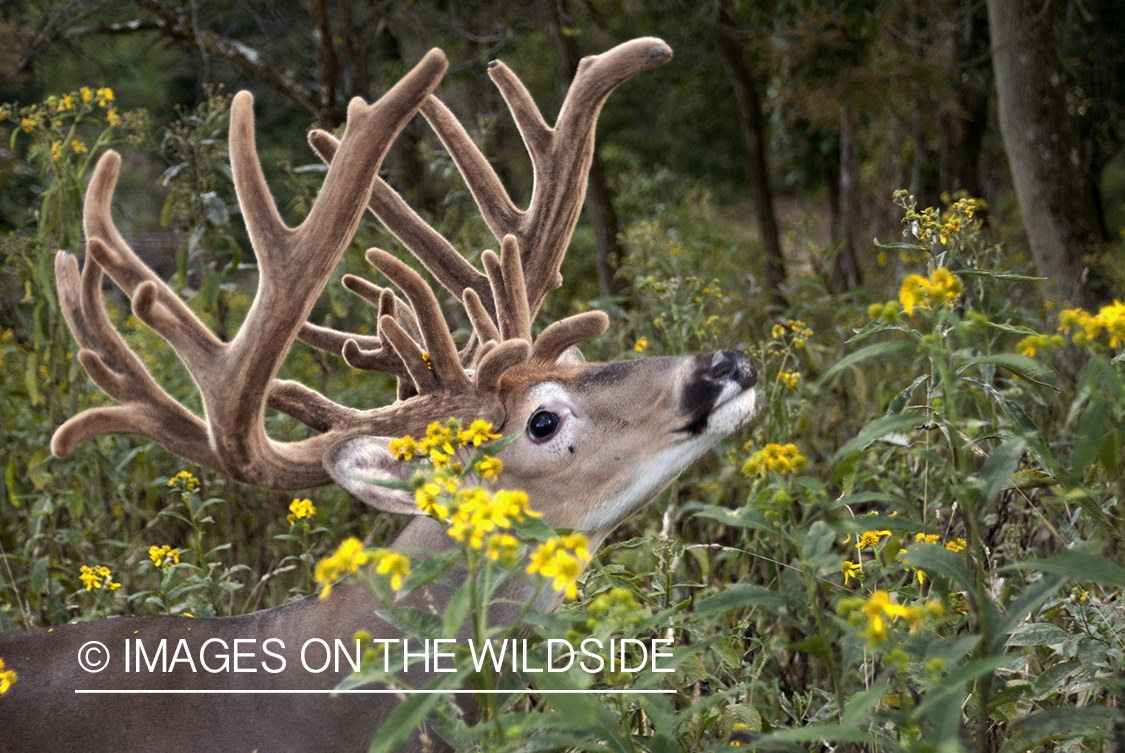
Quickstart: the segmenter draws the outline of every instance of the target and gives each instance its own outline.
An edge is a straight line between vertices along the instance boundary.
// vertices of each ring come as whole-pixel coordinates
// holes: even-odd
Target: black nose
[[[743,389],[748,389],[758,384],[758,375],[749,356],[737,351],[724,350],[713,353],[710,366],[710,377],[715,380],[728,379],[734,381]]]

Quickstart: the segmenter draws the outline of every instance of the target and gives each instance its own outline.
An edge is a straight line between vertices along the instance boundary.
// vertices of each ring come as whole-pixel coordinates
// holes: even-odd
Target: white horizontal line
[[[616,694],[674,694],[676,690],[657,690],[649,689],[627,690],[539,690],[529,689],[515,690],[415,689],[394,690],[390,689],[346,689],[342,690],[324,689],[299,690],[275,689],[212,689],[208,690],[180,689],[149,689],[145,690],[117,689],[75,689],[75,694],[400,694],[404,695],[417,694],[536,694],[544,695],[555,694],[582,694],[593,695]]]

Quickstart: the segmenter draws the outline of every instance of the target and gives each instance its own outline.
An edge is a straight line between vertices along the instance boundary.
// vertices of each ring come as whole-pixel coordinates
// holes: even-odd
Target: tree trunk
[[[745,63],[743,47],[725,25],[716,25],[713,29],[714,38],[738,104],[744,150],[744,161],[749,193],[756,215],[758,229],[766,255],[765,286],[774,304],[783,310],[789,305],[782,288],[786,280],[785,260],[780,244],[776,215],[774,209],[765,152],[765,142],[760,99],[755,81]]]
[[[859,287],[862,283],[862,271],[859,264],[854,242],[857,209],[855,198],[855,188],[856,170],[854,162],[854,139],[850,114],[847,107],[841,107],[841,122],[839,140],[839,190],[837,195],[838,209],[836,215],[837,223],[833,230],[833,237],[840,246],[833,259],[830,286],[838,294]]]
[[[988,119],[989,82],[987,56],[989,43],[987,19],[983,12],[967,13],[961,25],[948,25],[943,32],[953,67],[951,79],[952,104],[942,109],[939,136],[939,183],[941,190],[953,193],[964,189],[974,199],[983,195],[979,169],[979,160]]]
[[[605,171],[600,161],[599,152],[595,150],[589,176],[585,206],[593,231],[595,246],[595,259],[600,295],[604,297],[621,294],[627,287],[616,275],[621,255],[618,239],[619,225]],[[556,60],[556,86],[560,102],[564,100],[569,87],[577,71],[579,56],[574,37],[566,34],[563,28],[566,0],[544,0],[547,7],[548,30]]]
[[[1107,296],[1104,281],[1090,268],[1087,258],[1097,250],[1099,233],[1094,198],[1080,164],[1077,139],[1068,116],[1050,10],[1038,0],[987,0],[1000,127],[1031,251],[1039,275],[1047,278],[1045,294],[1079,306],[1090,306]]]

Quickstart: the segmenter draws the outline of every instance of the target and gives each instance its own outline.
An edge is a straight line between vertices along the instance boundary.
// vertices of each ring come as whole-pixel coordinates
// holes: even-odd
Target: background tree
[[[1049,292],[1075,306],[1088,306],[1108,295],[1107,284],[1092,260],[1103,240],[1093,193],[1082,167],[1077,136],[1068,109],[1064,84],[1066,77],[1058,55],[1053,23],[1053,4],[1021,0],[988,0],[988,8],[999,122],[1028,241],[1039,274],[1046,277]]]

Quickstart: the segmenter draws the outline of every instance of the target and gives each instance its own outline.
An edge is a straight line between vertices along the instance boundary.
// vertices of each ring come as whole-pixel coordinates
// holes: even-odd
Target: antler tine
[[[594,146],[594,132],[600,109],[611,92],[632,75],[670,61],[673,51],[661,39],[643,38],[624,43],[602,54],[582,59],[554,128],[548,127],[526,88],[504,63],[490,64],[489,74],[506,100],[527,147],[533,165],[534,181],[532,198],[527,211],[519,211],[505,191],[497,175],[456,118],[432,95],[421,110],[452,156],[496,238],[512,233],[518,240],[522,255],[530,314],[533,319],[548,289],[561,285],[560,268],[584,200]]]
[[[432,373],[436,380],[414,378],[420,395],[438,388],[455,391],[465,391],[469,385],[469,380],[460,362],[456,347],[437,300],[432,291],[419,274],[389,253],[375,248],[368,250],[366,257],[370,263],[395,283],[406,296],[413,308],[429,360],[424,362],[423,371]],[[391,342],[413,377],[418,369],[417,345],[391,316],[380,316],[380,330]]]
[[[490,249],[482,253],[482,258],[496,303],[496,314],[501,340],[522,339],[531,342],[531,318],[528,305],[526,289],[518,243],[513,235],[505,235],[501,245],[501,254],[499,258]]]
[[[376,178],[367,207],[423,265],[446,290],[459,297],[465,289],[473,289],[492,310],[492,299],[487,278],[459,254],[449,241],[425,222],[402,198],[398,193],[381,178]],[[340,142],[327,132],[315,130],[309,133],[309,143],[326,164],[332,164]]]
[[[80,278],[76,257],[62,250],[56,254],[55,265],[59,297],[64,315],[80,347],[78,358],[97,386],[120,402],[120,406],[91,409],[71,418],[56,430],[51,443],[52,453],[59,457],[69,454],[78,442],[106,433],[138,433],[157,440],[163,435],[162,425],[169,424],[175,427],[169,448],[172,452],[203,465],[214,466],[214,456],[208,443],[206,424],[177,402],[156,384],[140,360],[127,345],[108,319],[101,295],[102,269],[92,260],[88,259]],[[91,244],[102,243],[92,239]]]
[[[121,158],[110,151],[98,163],[86,198],[85,219],[90,259],[106,271],[133,300],[134,313],[172,345],[200,389],[206,415],[205,425],[159,389],[114,332],[112,338],[102,329],[112,329],[102,311],[99,319],[90,317],[88,305],[70,306],[72,330],[87,353],[79,356],[97,383],[126,404],[117,409],[87,411],[61,426],[53,445],[62,453],[80,439],[109,431],[148,435],[174,452],[239,480],[268,488],[289,489],[319,485],[331,481],[321,462],[325,450],[340,439],[361,433],[359,423],[380,423],[372,412],[356,411],[322,400],[306,407],[290,403],[301,392],[285,384],[272,384],[283,359],[357,227],[380,164],[391,143],[439,81],[447,66],[443,53],[434,49],[384,96],[370,106],[355,98],[351,103],[339,159],[330,169],[319,197],[305,221],[294,230],[283,223],[270,196],[255,150],[251,96],[244,92],[234,97],[231,113],[231,158],[235,185],[261,273],[258,292],[243,325],[231,343],[221,343],[160,279],[137,258],[113,225],[109,208]],[[291,443],[274,443],[264,432],[264,408],[268,400],[293,415],[304,416],[328,433]],[[64,259],[59,264],[61,288],[74,288],[76,268]],[[89,266],[89,275],[100,277],[100,272]]]

